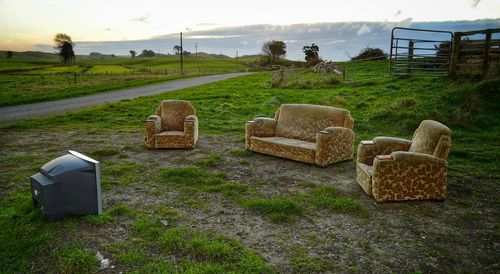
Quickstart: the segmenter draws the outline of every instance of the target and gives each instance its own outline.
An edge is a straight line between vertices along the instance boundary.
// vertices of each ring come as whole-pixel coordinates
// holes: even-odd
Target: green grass
[[[116,74],[125,74],[130,73],[136,71],[119,65],[95,65],[86,71],[86,73],[91,74],[113,73]]]
[[[286,222],[294,220],[303,212],[303,207],[293,200],[289,198],[276,197],[274,198],[263,198],[249,199],[243,202],[243,206],[248,209],[264,215],[268,217],[271,221],[278,222]]]
[[[68,245],[63,248],[55,253],[54,255],[56,258],[56,265],[55,269],[60,273],[81,273],[83,274],[96,272],[99,266],[99,262],[96,258],[95,254],[87,250],[79,245]]]
[[[61,65],[58,58],[32,58],[28,57],[8,59],[0,59],[0,72],[14,72],[18,74],[0,74],[0,106],[15,105],[61,99],[93,94],[111,90],[194,76],[246,71],[250,68],[245,62],[241,62],[231,59],[217,59],[213,58],[196,60],[190,58],[186,59],[184,75],[180,75],[179,61],[178,57],[170,56],[158,56],[151,58],[116,58],[94,59],[89,58],[79,59],[71,66]],[[78,73],[75,78],[74,73]]]
[[[310,256],[312,255],[307,254],[305,250],[300,246],[294,246],[291,251],[291,262],[292,268],[295,273],[320,273],[324,272],[330,268],[331,263],[320,257]]]
[[[212,167],[216,165],[222,160],[221,156],[220,156],[216,154],[211,154],[206,158],[195,161],[195,164],[202,166],[208,167]]]
[[[236,241],[224,236],[206,232],[206,233],[197,232],[185,227],[161,228],[156,222],[146,222],[142,219],[133,224],[136,228],[140,227],[140,229],[136,229],[137,236],[145,238],[140,242],[145,244],[146,249],[148,245],[157,246],[148,240],[156,237],[163,254],[170,255],[168,260],[164,260],[162,263],[154,262],[147,264],[143,270],[150,271],[154,269],[167,269],[172,272],[178,271],[182,273],[212,273],[211,271],[221,272],[242,273],[274,273],[274,269],[266,265],[262,258],[252,251],[246,248]],[[133,255],[126,256],[128,260],[134,262],[142,258],[141,253],[127,251]],[[174,255],[178,264],[172,265],[169,261]],[[137,242],[135,246],[140,245]]]
[[[256,158],[241,148],[229,151],[227,156],[202,158],[209,164],[191,162],[194,166],[167,167],[156,166],[150,171],[151,163],[137,164],[126,156],[142,150],[143,121],[163,99],[184,99],[193,102],[200,122],[200,138],[207,134],[232,135],[242,141],[245,122],[261,115],[271,117],[281,103],[305,103],[335,106],[349,109],[355,120],[356,142],[382,135],[409,138],[422,119],[435,119],[449,126],[453,131],[452,148],[449,159],[448,200],[444,203],[403,203],[374,206],[383,217],[392,218],[386,214],[399,214],[397,220],[402,222],[418,218],[431,222],[441,222],[442,216],[433,216],[441,206],[455,211],[463,207],[464,211],[445,216],[452,225],[445,227],[462,231],[479,223],[485,225],[480,237],[491,242],[498,241],[498,170],[500,155],[500,108],[500,80],[492,80],[481,82],[435,78],[407,78],[385,77],[386,62],[368,62],[358,65],[354,79],[381,77],[382,78],[330,86],[318,86],[306,89],[295,87],[272,87],[270,73],[261,73],[170,93],[114,103],[45,118],[31,119],[0,126],[3,136],[14,134],[50,131],[65,133],[90,129],[97,135],[113,134],[138,136],[135,149],[115,147],[111,143],[95,146],[88,153],[106,163],[102,168],[102,184],[118,195],[142,194],[145,186],[155,186],[159,192],[178,192],[193,200],[214,196],[222,197],[222,204],[227,202],[263,216],[265,221],[291,221],[319,214],[334,218],[338,214],[367,226],[372,224],[385,225],[369,214],[360,218],[359,213],[371,212],[373,203],[345,193],[341,189],[312,182],[299,183],[300,193],[287,193],[272,197],[267,193],[259,193],[256,182],[231,182],[225,174],[217,171],[224,168],[223,163],[233,163],[240,156],[246,165]],[[0,184],[0,265],[3,271],[11,273],[28,272],[34,262],[59,273],[64,263],[76,271],[92,269],[94,265],[87,253],[90,247],[82,244],[74,246],[64,235],[76,238],[88,233],[74,228],[87,227],[104,231],[121,226],[132,235],[122,245],[105,247],[117,258],[119,253],[128,254],[119,260],[127,266],[127,271],[146,272],[272,272],[260,256],[232,240],[208,232],[176,227],[183,217],[171,206],[183,208],[181,212],[193,210],[177,200],[171,204],[149,196],[150,204],[124,202],[127,206],[114,204],[117,200],[109,200],[113,208],[105,212],[113,219],[73,218],[58,224],[47,224],[32,206],[27,177],[37,172],[41,166],[55,156],[55,151],[66,149],[66,143],[45,148],[45,141],[35,140],[24,148],[6,146],[0,158]],[[291,271],[318,272],[335,270],[316,251],[309,253],[309,247],[289,253]],[[457,262],[449,242],[428,244],[423,250],[443,263],[428,271]],[[433,240],[431,231],[417,225],[407,231],[418,236],[418,242],[410,243],[415,238],[405,238],[399,242],[421,251],[419,245],[426,242],[420,237],[425,231],[427,240]],[[401,216],[398,207],[411,209],[422,208],[422,216]],[[352,239],[368,252],[363,259],[381,258],[367,248],[368,242]],[[49,254],[52,258],[49,265],[37,260],[39,254]],[[338,262],[342,268],[360,269],[357,263]],[[145,66],[143,60],[131,60],[127,66]],[[113,60],[101,65],[123,65]],[[83,136],[73,145],[85,144]],[[166,151],[154,151],[166,158]],[[346,248],[345,254],[358,254]],[[168,220],[169,226],[162,224],[160,220]],[[476,229],[467,231],[475,236]],[[71,251],[55,253],[66,248]],[[412,269],[423,269],[421,264]],[[43,62],[32,66],[45,66]]]
[[[344,212],[364,212],[367,210],[362,206],[355,200],[351,198],[340,196],[338,190],[333,186],[320,186],[313,189],[306,193],[305,198],[308,204],[316,208],[325,208],[333,211]]]
[[[0,261],[1,271],[7,273],[16,273],[25,271],[30,264],[32,258],[41,252],[48,252],[47,248],[54,238],[54,234],[50,228],[42,219],[40,211],[35,209],[30,195],[22,194],[12,193],[7,196],[0,197]]]

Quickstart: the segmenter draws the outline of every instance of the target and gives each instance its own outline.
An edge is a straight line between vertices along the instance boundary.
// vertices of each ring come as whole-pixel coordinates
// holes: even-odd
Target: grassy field
[[[114,103],[45,118],[20,121],[0,126],[0,186],[0,269],[6,272],[43,272],[86,273],[99,271],[94,255],[98,251],[111,260],[114,270],[126,273],[222,273],[319,273],[328,272],[465,273],[470,272],[499,273],[500,267],[497,261],[500,239],[499,161],[500,157],[500,107],[499,80],[478,82],[431,78],[404,78],[386,77],[387,63],[379,61],[360,64],[351,83],[323,82],[317,85],[309,76],[285,87],[273,84],[273,74],[265,72],[165,94]],[[345,162],[322,168],[249,152],[243,149],[244,122],[259,116],[271,116],[282,103],[305,103],[335,106],[350,109],[355,121],[356,142],[382,135],[409,138],[423,119],[439,120],[453,130],[446,202],[425,201],[377,204],[356,185],[354,162]],[[65,153],[70,148],[92,156],[101,162],[105,213],[99,216],[73,217],[57,223],[46,223],[31,204],[28,179],[46,162]],[[200,127],[200,140],[196,150],[148,150],[143,147],[144,120],[163,99],[189,99],[196,109]]]
[[[184,68],[184,75],[180,75],[180,68],[179,57],[173,56],[160,56],[148,58],[126,58],[122,57],[112,58],[94,59],[87,57],[78,57],[73,65],[66,66],[61,64],[59,58],[39,57],[15,57],[11,59],[0,58],[0,106],[14,105],[54,100],[92,94],[109,90],[187,77],[214,74],[247,71],[254,60],[250,59],[243,61],[239,61],[229,58],[218,58],[208,55],[200,55],[200,59],[190,56],[186,57]]]

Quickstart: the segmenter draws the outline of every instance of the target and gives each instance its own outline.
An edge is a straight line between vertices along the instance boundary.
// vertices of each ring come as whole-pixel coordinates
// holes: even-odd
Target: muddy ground
[[[27,177],[48,160],[63,155],[69,149],[88,154],[102,147],[111,147],[120,150],[121,154],[109,157],[97,157],[104,171],[108,162],[130,161],[144,167],[139,172],[145,176],[139,176],[127,184],[114,184],[119,178],[102,176],[107,183],[102,192],[104,210],[120,203],[124,203],[135,210],[147,211],[157,205],[165,205],[177,209],[180,217],[175,225],[187,226],[200,231],[213,231],[233,238],[259,253],[266,261],[283,273],[300,272],[292,264],[297,246],[305,251],[306,255],[324,262],[328,266],[318,272],[404,273],[423,272],[464,273],[500,273],[498,224],[500,213],[498,202],[492,203],[498,197],[497,182],[475,179],[456,170],[448,180],[447,197],[445,201],[419,201],[378,204],[356,184],[354,161],[340,163],[324,168],[255,153],[233,153],[244,148],[244,139],[240,136],[201,135],[196,150],[148,150],[143,147],[143,133],[89,133],[83,128],[81,131],[52,133],[30,130],[16,131],[8,130],[0,133],[1,146],[0,159],[4,162],[14,158],[21,159],[18,166],[8,168],[17,170],[20,176],[8,183],[4,182],[0,190],[1,196],[14,189],[29,192]],[[227,180],[251,185],[266,197],[289,196],[305,191],[305,181],[335,186],[343,196],[352,197],[368,211],[365,215],[354,212],[343,213],[322,209],[305,212],[294,221],[282,223],[272,222],[264,216],[248,210],[216,193],[201,193],[199,197],[202,202],[197,204],[186,203],[177,190],[162,188],[150,179],[163,167],[190,166],[214,153],[222,158],[213,166],[202,167],[212,172],[221,171],[227,173]],[[128,271],[105,248],[111,243],[125,241],[131,237],[130,226],[132,218],[122,218],[102,226],[85,226],[74,228],[74,232],[85,242],[88,249],[101,252],[115,267],[99,271],[113,273]],[[30,155],[24,164],[22,155]],[[483,191],[493,186],[493,191]]]

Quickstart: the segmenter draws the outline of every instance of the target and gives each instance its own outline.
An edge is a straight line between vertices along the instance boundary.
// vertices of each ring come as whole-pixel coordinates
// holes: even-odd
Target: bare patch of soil
[[[143,147],[143,133],[87,133],[83,130],[74,132],[8,131],[0,132],[1,144],[0,160],[7,160],[16,155],[32,155],[41,157],[22,164],[32,168],[16,167],[22,175],[27,175],[46,161],[64,154],[69,148],[89,155],[97,148],[111,147],[121,151],[119,156],[98,158],[104,171],[108,161],[129,161],[146,167],[135,180],[126,184],[114,184],[115,177],[106,178],[111,183],[103,188],[104,209],[123,203],[136,210],[150,212],[156,206],[168,206],[177,210],[180,217],[175,225],[187,226],[200,231],[212,231],[234,238],[256,251],[281,272],[302,272],[295,263],[297,259],[295,248],[299,247],[304,250],[306,255],[321,260],[325,266],[318,272],[370,272],[379,273],[440,272],[455,273],[466,272],[499,273],[498,255],[500,251],[498,225],[500,215],[498,202],[494,202],[496,189],[489,193],[475,191],[497,184],[486,180],[475,180],[464,175],[449,178],[447,200],[443,202],[429,201],[406,202],[377,204],[356,184],[354,161],[335,164],[324,168],[255,153],[234,153],[245,148],[242,137],[211,135],[201,135],[196,150],[148,150]],[[167,189],[151,179],[163,167],[177,167],[195,165],[196,161],[214,154],[219,155],[221,159],[214,166],[202,167],[212,172],[223,171],[227,176],[227,180],[239,182],[254,187],[266,197],[289,196],[306,191],[308,182],[337,187],[342,196],[351,197],[368,210],[368,214],[342,213],[320,209],[306,211],[293,222],[274,223],[265,217],[248,210],[216,193],[200,193],[198,204],[188,204],[176,189]],[[115,254],[105,251],[109,244],[129,240],[131,236],[130,225],[134,219],[122,217],[111,223],[100,226],[84,226],[71,229],[72,234],[84,239],[88,246],[110,258],[116,268],[105,270],[111,272],[127,271],[116,261]],[[14,188],[29,192],[28,179],[22,181],[14,181],[0,189],[0,194],[4,195]]]

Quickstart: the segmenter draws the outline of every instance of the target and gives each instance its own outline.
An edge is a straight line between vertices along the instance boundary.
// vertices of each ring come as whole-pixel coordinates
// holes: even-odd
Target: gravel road
[[[84,108],[101,104],[108,102],[112,102],[163,93],[190,87],[198,86],[231,78],[251,74],[249,73],[231,73],[229,74],[215,75],[187,78],[143,86],[117,90],[85,96],[52,101],[5,107],[0,108],[0,124],[11,122],[17,120],[65,112]]]

